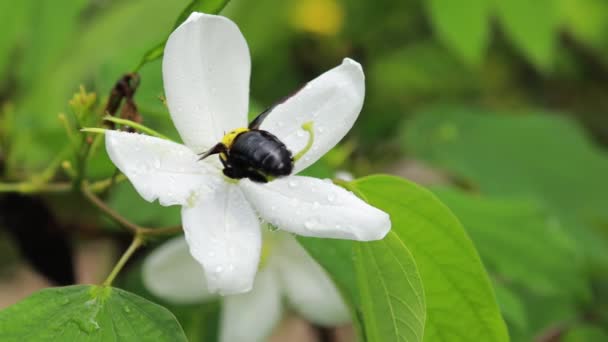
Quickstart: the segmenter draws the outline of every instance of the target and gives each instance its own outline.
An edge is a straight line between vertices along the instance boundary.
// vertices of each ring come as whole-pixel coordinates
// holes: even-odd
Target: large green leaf
[[[599,327],[588,324],[580,324],[567,331],[567,332],[563,338],[563,342],[589,342],[604,341],[608,341],[608,331]]]
[[[561,0],[559,3],[561,17],[564,22],[564,27],[579,40],[593,47],[600,48],[607,48],[607,43],[605,38],[608,33],[608,2],[601,0]],[[597,57],[604,61],[607,61],[600,52]]]
[[[554,60],[557,39],[559,20],[559,14],[558,1],[550,0],[538,0],[534,1],[522,0],[510,0],[506,1],[495,1],[493,2],[504,31],[516,47],[535,65],[540,69],[546,71],[551,67]]]
[[[398,233],[390,232],[384,240],[367,243],[356,243],[354,247],[355,255],[355,266],[359,291],[359,296],[366,336],[369,341],[422,341],[424,333],[426,316],[426,310],[423,286],[413,258]]]
[[[368,341],[422,341],[425,327],[426,309],[423,285],[414,260],[398,230],[394,228],[383,240],[363,243],[357,242],[299,237],[299,240],[308,251],[328,272],[334,280],[353,309],[360,334]],[[366,192],[354,189],[361,197],[366,198]],[[404,223],[393,219],[393,227]]]
[[[487,0],[466,0],[462,1],[440,0],[428,0],[426,2],[431,19],[431,22],[438,36],[444,43],[458,54],[468,63],[472,65],[480,65],[489,39],[489,19],[490,2]]]
[[[135,295],[116,288],[79,285],[60,288],[51,288],[43,290],[0,312],[0,340],[8,342],[18,341],[186,341],[186,337],[174,316],[164,308]]]
[[[464,193],[454,189],[436,189],[435,193],[459,218],[475,243],[486,266],[504,283],[522,286],[538,294],[547,295],[562,295],[587,297],[590,291],[584,276],[583,261],[574,244],[564,232],[558,221],[551,217],[539,204],[529,200],[514,200],[492,199]]]
[[[608,244],[596,231],[602,222],[608,222],[608,212],[605,207],[608,200],[608,184],[605,180],[608,173],[608,155],[593,145],[578,126],[562,116],[533,114],[523,115],[501,115],[497,113],[441,108],[421,113],[409,122],[404,133],[404,148],[416,156],[449,171],[482,194],[489,195],[530,198],[543,204],[564,226],[565,231],[585,246],[584,252],[594,261],[608,262]]]
[[[359,253],[356,258],[364,258],[366,263],[372,263],[382,255],[388,260],[390,255],[390,248],[397,244],[403,244],[412,254],[422,278],[427,309],[427,316],[424,332],[424,341],[508,341],[508,336],[506,327],[502,318],[487,274],[471,241],[454,215],[430,192],[414,184],[399,178],[390,176],[371,176],[352,182],[350,186],[359,193],[372,205],[390,214],[393,225],[391,232],[386,240],[381,242],[359,245],[359,249],[377,248],[374,252],[384,254],[373,255],[368,252]],[[389,274],[387,268],[376,270],[366,265],[371,282],[378,283],[375,272],[383,272]],[[381,248],[380,244],[384,244],[388,247]],[[403,256],[394,256],[402,260]]]
[[[528,320],[524,305],[521,300],[521,298],[509,288],[500,283],[495,282],[493,287],[496,293],[496,296],[502,313],[506,321],[515,328],[523,331],[527,329],[527,320]]]
[[[28,3],[25,1],[12,2],[8,1],[2,1],[0,4],[0,22],[2,22],[2,30],[0,30],[0,87],[2,87],[8,78],[5,73],[9,74],[13,71],[7,67],[11,61],[11,57],[15,56],[14,51],[18,42],[23,38],[28,16]]]
[[[217,341],[218,333],[220,322],[220,298],[203,302],[195,302],[187,304],[179,304],[171,303],[163,299],[152,294],[145,286],[142,277],[142,259],[122,271],[117,280],[120,287],[153,302],[161,305],[173,313],[179,322],[189,342],[202,342]],[[148,246],[148,249],[154,248],[154,246]]]
[[[354,243],[350,241],[307,238],[299,237],[299,240],[308,251],[328,272],[334,280],[353,309],[360,334],[368,341],[422,341],[426,314],[425,301],[421,280],[412,257],[397,232],[390,232],[384,240],[365,243]]]

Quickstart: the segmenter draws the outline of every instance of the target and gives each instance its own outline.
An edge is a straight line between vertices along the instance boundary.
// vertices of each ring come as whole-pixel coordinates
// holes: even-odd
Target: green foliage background
[[[608,157],[608,3],[601,0],[461,0],[330,0],[253,1],[233,0],[222,13],[237,22],[248,42],[253,60],[251,91],[252,115],[349,56],[362,63],[367,77],[366,103],[350,136],[306,173],[321,177],[332,177],[336,170],[350,170],[355,176],[400,171],[402,161],[424,163],[426,172],[440,175],[441,184],[428,184],[434,195],[411,183],[389,177],[366,178],[351,183],[352,189],[392,214],[395,227],[386,241],[354,245],[306,239],[300,240],[329,272],[351,303],[355,316],[371,342],[394,333],[388,321],[377,326],[373,317],[396,303],[368,298],[361,289],[382,293],[368,278],[380,277],[385,267],[368,264],[374,260],[389,263],[393,249],[406,271],[388,275],[385,290],[415,305],[392,318],[418,323],[403,340],[441,340],[440,332],[456,336],[478,336],[478,340],[503,340],[506,336],[500,317],[491,309],[496,295],[512,341],[526,341],[555,333],[565,341],[597,341],[608,338]],[[59,152],[67,138],[56,114],[70,110],[66,104],[81,84],[97,93],[101,104],[118,78],[136,67],[145,53],[162,43],[189,1],[139,0],[86,0],[36,1],[0,1],[0,154],[4,182],[25,179],[43,169]],[[179,140],[160,98],[163,92],[159,59],[140,68],[142,82],[135,98],[146,125]],[[179,208],[164,208],[144,202],[126,182],[110,192],[109,203],[136,223],[154,226],[179,224]],[[219,306],[215,303],[202,308],[171,308],[192,341],[213,335],[200,327],[198,319],[216,323]],[[91,211],[81,211],[79,201],[47,198],[58,215],[67,222],[91,222],[106,232],[113,227]],[[87,172],[92,179],[103,179],[114,171],[102,149]],[[131,267],[122,281],[131,291],[152,299],[136,280],[138,267]],[[445,271],[447,262],[477,275],[468,280]],[[1,260],[8,265],[16,259],[14,249],[1,247]],[[323,255],[329,250],[348,257],[345,264],[328,263],[336,255]],[[487,316],[486,326],[474,317]],[[382,189],[393,198],[382,198]],[[449,297],[460,290],[463,296]],[[409,280],[409,289],[400,285]]]

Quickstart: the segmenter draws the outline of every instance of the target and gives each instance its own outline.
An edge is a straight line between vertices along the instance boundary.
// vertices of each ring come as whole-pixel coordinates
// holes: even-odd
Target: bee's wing
[[[272,112],[274,108],[283,103],[289,99],[297,94],[300,90],[304,88],[306,84],[305,84],[290,94],[284,97],[280,100],[269,107],[262,112],[254,119],[250,122],[248,128],[251,129],[259,129],[262,123],[268,115]]]

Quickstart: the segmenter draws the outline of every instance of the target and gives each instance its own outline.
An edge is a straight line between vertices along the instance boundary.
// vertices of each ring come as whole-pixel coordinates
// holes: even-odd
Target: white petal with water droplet
[[[301,235],[308,236],[350,239],[364,241],[382,239],[390,229],[391,223],[388,214],[367,204],[349,191],[335,185],[316,178],[297,176],[290,176],[277,179],[269,183],[256,183],[246,179],[239,182],[244,194],[262,218],[281,229]],[[297,187],[290,186],[290,182],[297,182]]]
[[[356,120],[362,108],[365,91],[364,75],[360,64],[353,60],[346,58],[342,64],[326,72],[310,82],[293,96],[277,106],[268,116],[259,128],[275,134],[294,155],[304,148],[308,140],[308,134],[303,131],[301,125],[312,120],[315,134],[313,147],[295,164],[294,173],[301,171],[316,161],[339,142],[351,128]]]
[[[108,130],[105,134],[107,153],[112,161],[128,178],[142,197],[151,202],[159,198],[160,205],[192,205],[199,194],[209,191],[222,182],[222,178],[217,161],[210,160],[198,161],[198,157],[186,146],[158,138],[140,134]]]
[[[277,278],[274,269],[268,267],[261,270],[257,275],[252,291],[248,293],[224,297],[221,316],[220,336],[219,340],[222,342],[260,342],[265,341],[279,321],[282,315],[281,297],[279,280]]]
[[[247,125],[247,120],[249,93],[249,82],[251,65],[249,51],[245,40],[237,26],[229,18],[201,13],[192,13],[190,17],[171,34],[164,49],[163,66],[163,78],[167,103],[174,123],[184,142],[199,154],[219,142],[225,132]]]
[[[193,208],[183,207],[182,212],[182,221],[186,238],[192,255],[203,267],[209,291],[224,294],[232,294],[246,292],[251,289],[259,261],[261,246],[261,232],[258,218],[238,187],[232,184],[224,182],[214,190],[199,199]]]
[[[292,235],[283,234],[273,247],[272,262],[278,268],[283,290],[291,307],[310,322],[326,326],[335,326],[345,324],[350,321],[349,311],[338,290],[327,274],[321,267],[299,244]]]
[[[153,294],[161,298],[177,304],[186,304],[204,301],[214,297],[207,289],[203,271],[199,263],[190,255],[188,246],[183,236],[171,239],[156,249],[144,260],[142,274],[143,282],[147,289]]]

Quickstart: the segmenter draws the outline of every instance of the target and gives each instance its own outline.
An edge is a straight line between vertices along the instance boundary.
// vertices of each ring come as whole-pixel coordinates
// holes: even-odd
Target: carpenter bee
[[[226,134],[219,143],[201,155],[200,160],[217,153],[224,167],[223,172],[225,176],[234,179],[247,178],[255,182],[266,183],[272,178],[289,175],[293,171],[294,161],[292,153],[275,135],[259,128],[263,121],[276,105],[274,105],[260,114],[245,128],[238,128]]]

